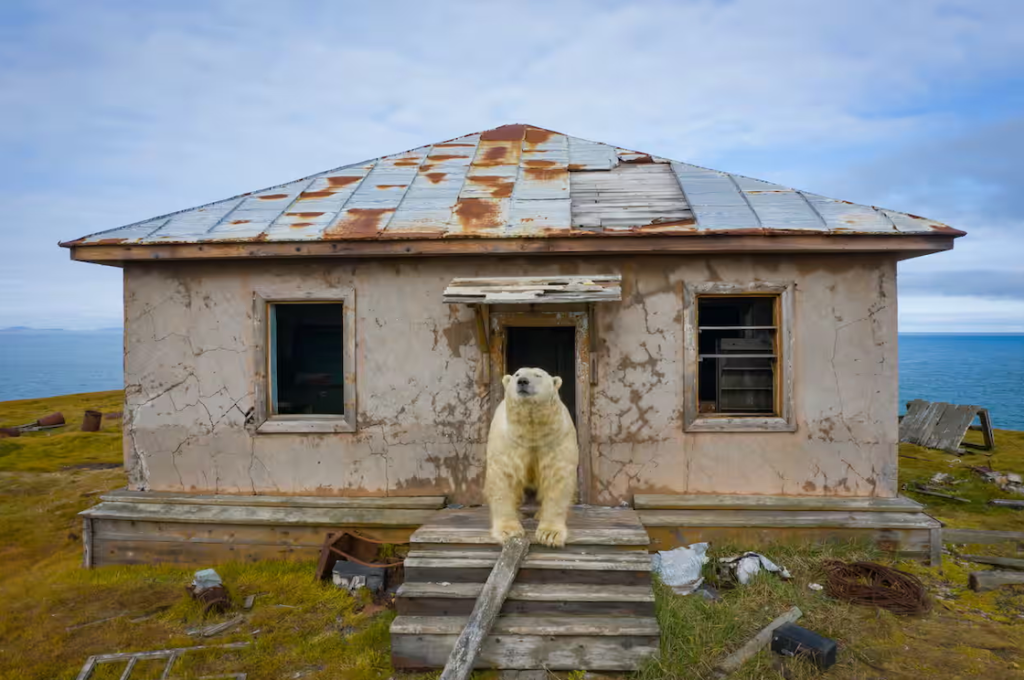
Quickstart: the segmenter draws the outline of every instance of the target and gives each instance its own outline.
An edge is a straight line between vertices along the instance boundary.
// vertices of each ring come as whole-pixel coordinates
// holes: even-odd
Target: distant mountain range
[[[0,328],[0,334],[26,333],[41,332],[116,332],[120,333],[124,330],[119,327],[113,327],[94,329],[73,329],[51,328],[38,328],[23,326],[15,326],[13,327]]]

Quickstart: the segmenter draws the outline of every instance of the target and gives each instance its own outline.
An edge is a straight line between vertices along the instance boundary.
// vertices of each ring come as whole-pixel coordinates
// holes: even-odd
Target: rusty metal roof
[[[206,243],[249,241],[286,242],[350,240],[565,237],[569,236],[841,234],[958,236],[964,233],[932,220],[900,212],[842,201],[762,181],[577,138],[529,125],[513,124],[388,156],[349,165],[276,186],[83,237],[62,246],[133,244]]]

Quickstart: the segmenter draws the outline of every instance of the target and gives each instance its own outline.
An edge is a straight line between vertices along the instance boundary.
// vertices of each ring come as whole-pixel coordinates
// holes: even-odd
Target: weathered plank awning
[[[508,277],[484,278],[455,278],[443,293],[443,302],[450,304],[458,303],[469,304],[519,304],[596,302],[621,300],[621,275],[605,276]]]

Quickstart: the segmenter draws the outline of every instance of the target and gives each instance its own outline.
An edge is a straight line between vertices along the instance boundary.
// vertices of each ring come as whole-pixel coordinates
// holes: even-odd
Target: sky
[[[891,0],[575,1],[306,1],[177,0],[173,2],[4,0],[0,5],[0,325],[86,329],[121,325],[121,272],[118,268],[73,262],[57,242],[353,163],[508,123],[524,123],[844,199],[927,216],[967,231],[953,251],[905,261],[898,272],[901,332],[1024,332],[1024,2]]]

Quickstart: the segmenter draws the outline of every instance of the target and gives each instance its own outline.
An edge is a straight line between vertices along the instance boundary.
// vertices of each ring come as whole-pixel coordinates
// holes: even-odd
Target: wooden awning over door
[[[450,304],[516,304],[600,302],[621,300],[621,275],[602,275],[595,276],[511,277],[479,278],[454,278],[443,293],[443,302]]]

